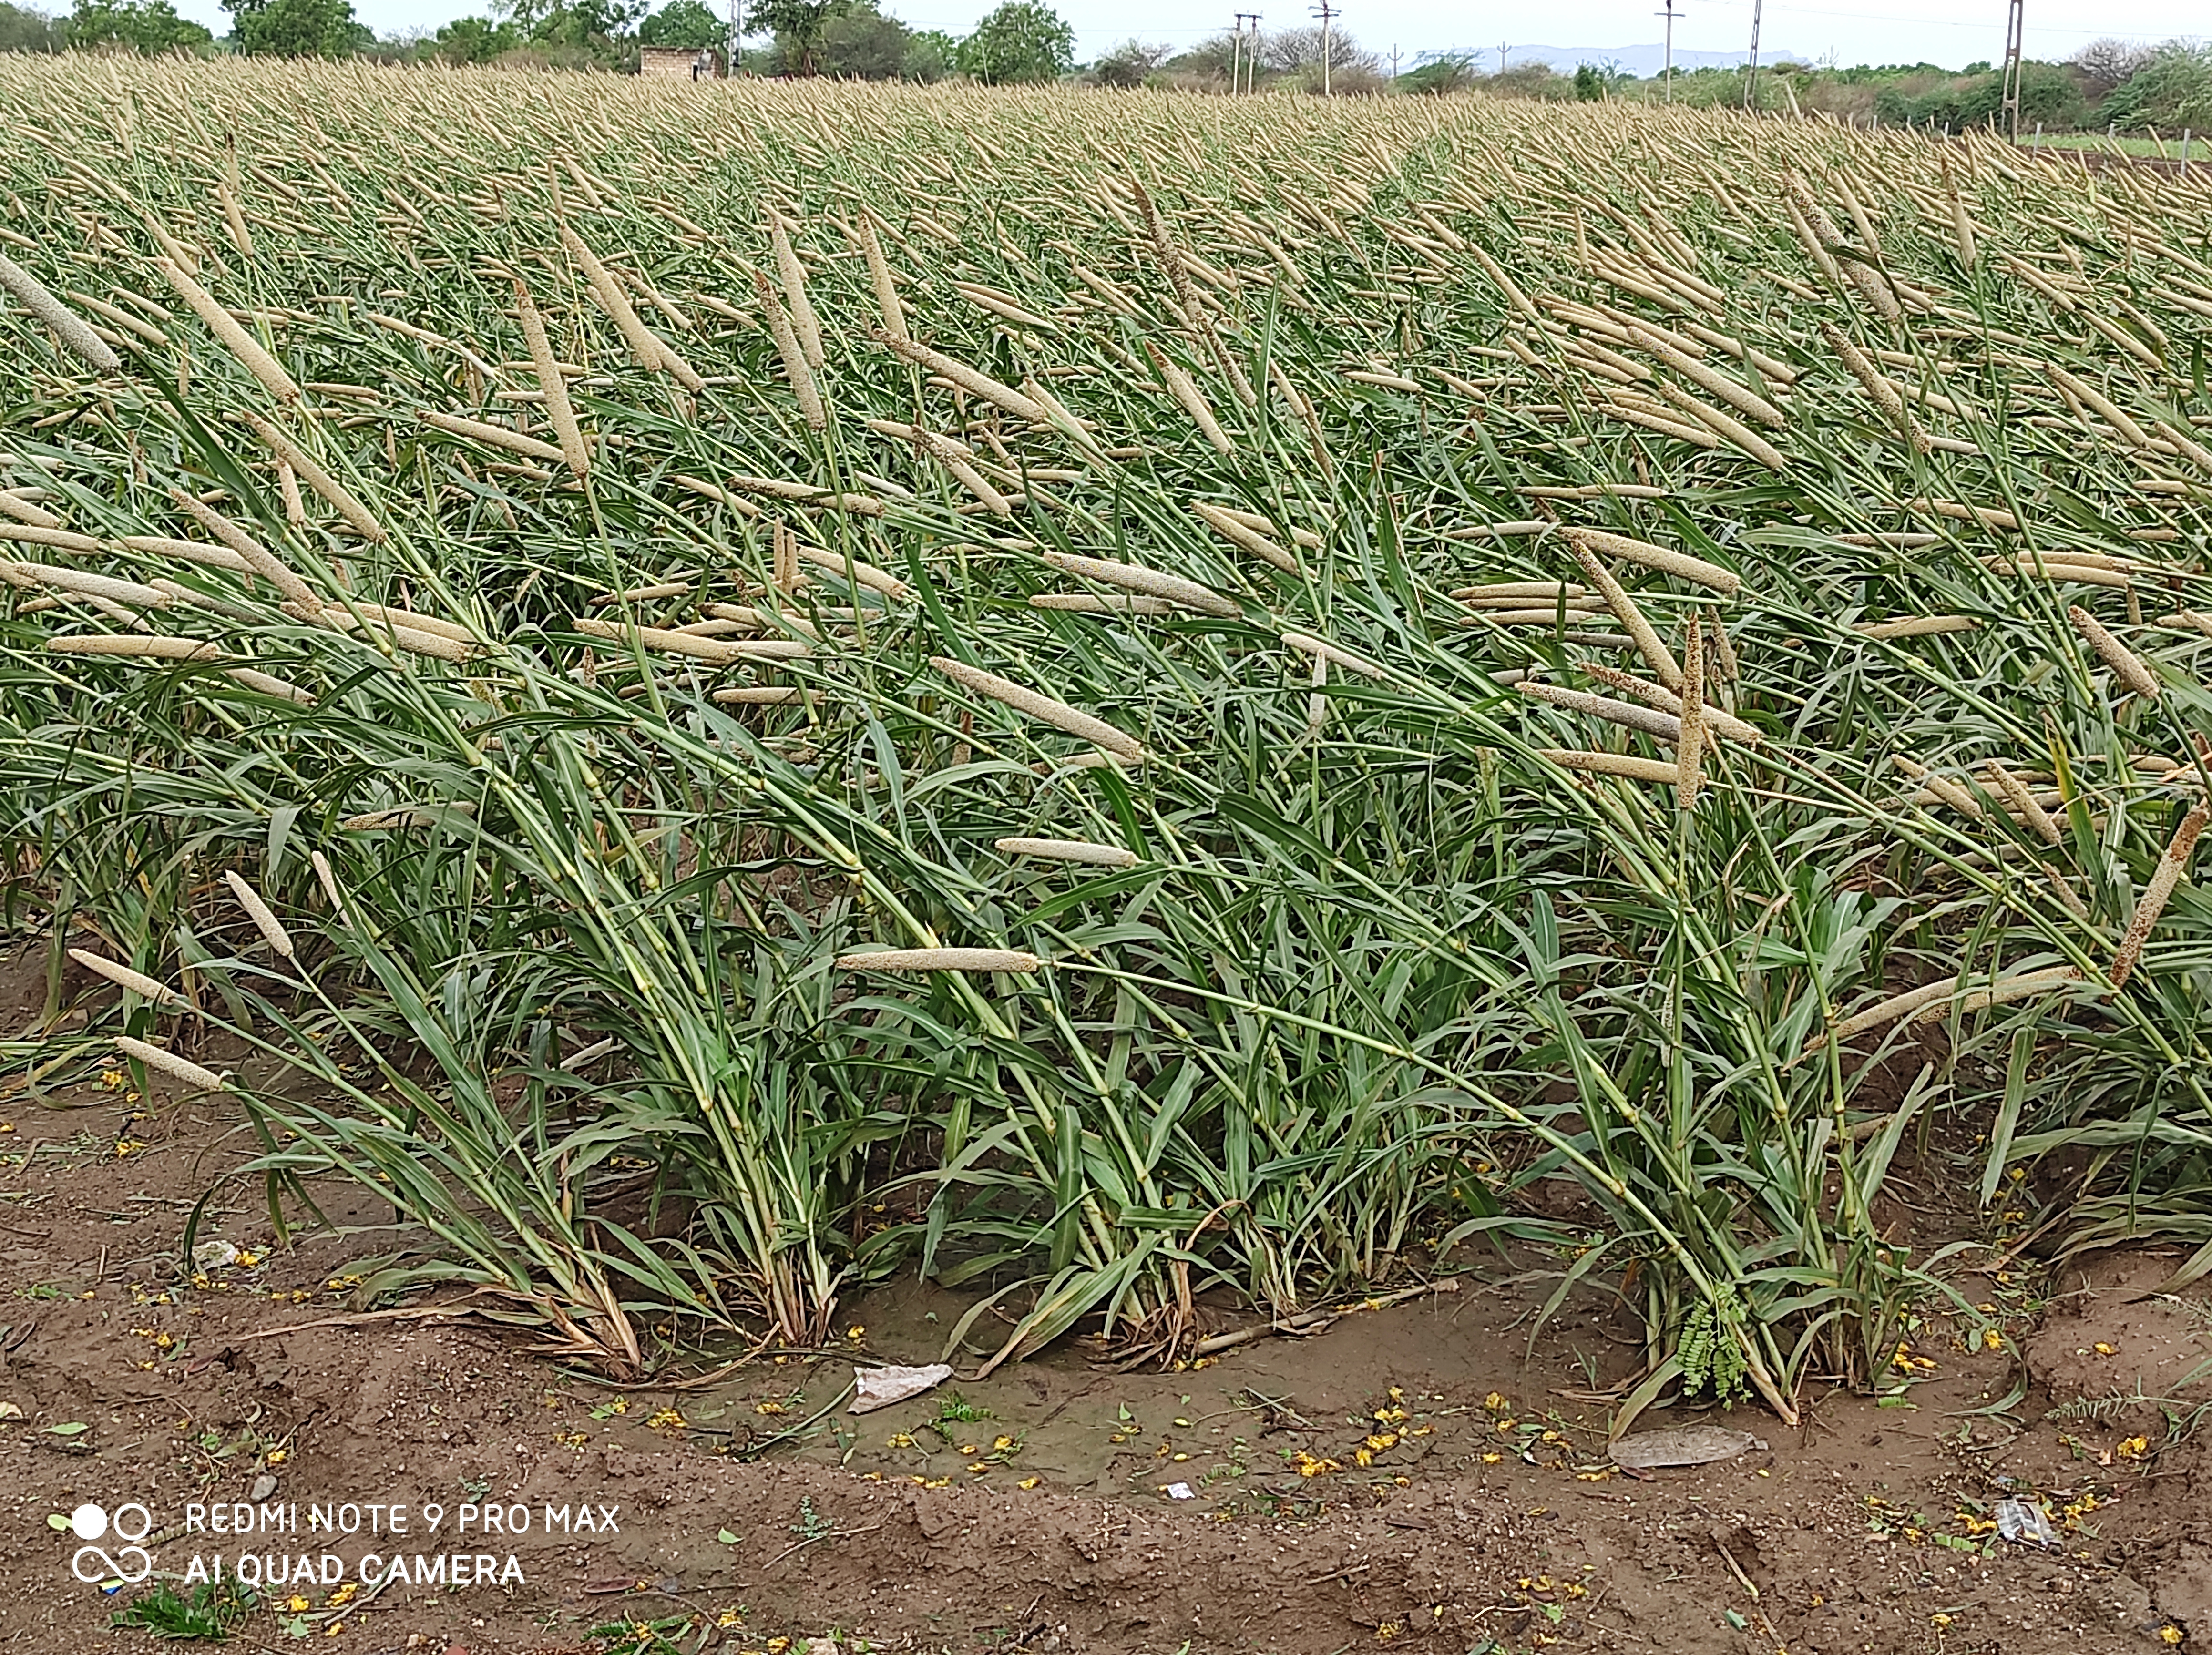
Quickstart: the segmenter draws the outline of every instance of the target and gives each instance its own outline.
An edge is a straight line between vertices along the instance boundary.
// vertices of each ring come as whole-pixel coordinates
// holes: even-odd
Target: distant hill
[[[1541,45],[1515,45],[1507,49],[1506,67],[1541,61],[1561,73],[1571,74],[1583,63],[1613,67],[1639,78],[1660,75],[1665,67],[1665,49],[1662,43],[1624,46],[1565,48]],[[1735,68],[1744,61],[1746,52],[1703,52],[1676,49],[1673,58],[1677,70],[1708,67]],[[1427,56],[1463,56],[1474,61],[1485,72],[1495,72],[1499,63],[1497,46],[1454,48],[1448,53],[1424,54]],[[1761,48],[1761,65],[1784,61],[1811,63],[1809,56],[1786,50]]]

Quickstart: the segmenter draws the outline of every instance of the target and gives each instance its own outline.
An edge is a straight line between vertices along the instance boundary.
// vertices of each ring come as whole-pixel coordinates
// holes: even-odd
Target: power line
[[[1978,31],[1987,28],[1987,22],[1887,14],[1870,14],[1769,2],[1779,15],[1877,21]],[[1134,33],[1140,37],[1201,38],[1216,32],[1204,26],[1131,26],[1127,21],[1095,26],[1073,24],[1071,31],[1079,37],[1101,36],[1121,41]],[[2039,23],[2038,35],[2087,39],[2110,36],[2148,41],[2162,37],[2159,31],[2130,33],[2113,29],[2075,28]],[[913,27],[960,33],[973,27],[975,15],[964,15],[901,19]],[[1758,0],[1705,0],[1709,6],[1741,9],[1759,3]],[[1433,58],[1467,50],[1460,48],[1427,48],[1414,54]],[[189,3],[179,9],[188,13],[198,8]],[[1497,48],[1486,46],[1474,51],[1492,51]]]
[[[1978,21],[1903,15],[1895,14],[1871,14],[1778,3],[1775,10],[1787,15],[1908,24],[1925,27],[1946,27],[1978,31],[1986,27],[1986,20]],[[2039,33],[2088,38],[2112,35],[2114,30],[2062,27],[2039,24]],[[1735,7],[1758,3],[1758,0],[1709,0],[1711,4]],[[2151,39],[2147,34],[2132,38]]]

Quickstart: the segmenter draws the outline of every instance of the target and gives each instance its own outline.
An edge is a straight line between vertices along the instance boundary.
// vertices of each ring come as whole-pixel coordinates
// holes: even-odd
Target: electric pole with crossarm
[[[1748,59],[1748,73],[1746,88],[1745,109],[1756,113],[1758,107],[1756,88],[1758,74],[1761,8],[1761,0],[1753,0],[1750,50]]]
[[[2007,39],[2003,68],[2002,110],[2008,137],[2016,143],[2018,138],[2021,85],[2021,55],[2023,41],[2023,0],[2009,0]]]

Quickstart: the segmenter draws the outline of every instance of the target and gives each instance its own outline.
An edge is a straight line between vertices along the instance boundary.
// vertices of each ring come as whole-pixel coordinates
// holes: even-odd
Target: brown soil
[[[337,1555],[355,1590],[297,1583],[265,1597],[231,1646],[382,1652],[806,1651],[808,1638],[836,1637],[840,1650],[1318,1652],[1394,1646],[1434,1651],[2095,1652],[2212,1646],[2212,1541],[2196,1409],[2212,1398],[2212,1315],[2203,1299],[2146,1295],[2174,1261],[2138,1253],[2028,1294],[2025,1278],[1966,1277],[1966,1290],[2008,1312],[2005,1349],[1967,1349],[1934,1326],[1911,1335],[1926,1368],[1900,1407],[1815,1387],[1796,1431],[1752,1409],[1729,1416],[1770,1445],[1730,1462],[1632,1479],[1607,1464],[1605,1391],[1632,1373],[1639,1355],[1623,1325],[1580,1307],[1528,1339],[1550,1283],[1479,1264],[1443,1292],[1343,1318],[1314,1337],[1261,1339],[1188,1371],[1113,1373],[1076,1347],[859,1418],[836,1403],[853,1372],[842,1354],[763,1358],[696,1388],[617,1392],[522,1351],[514,1337],[476,1325],[351,1315],[332,1279],[388,1244],[372,1233],[275,1246],[258,1186],[223,1185],[200,1231],[246,1250],[205,1288],[178,1284],[172,1262],[191,1206],[243,1147],[237,1120],[209,1100],[140,1105],[96,1087],[45,1093],[20,1075],[0,1083],[0,1393],[23,1416],[0,1425],[0,1648],[61,1650],[79,1636],[149,1649],[144,1632],[109,1630],[117,1596],[71,1578],[77,1538],[49,1525],[82,1503],[143,1502],[158,1534],[185,1521],[188,1502],[243,1502],[263,1478],[304,1528],[314,1502],[409,1506],[408,1535],[263,1533],[244,1544],[255,1555]],[[909,1283],[856,1308],[851,1351],[895,1362],[934,1361],[963,1303]],[[362,1559],[459,1551],[520,1572],[508,1584],[358,1585]],[[1996,1542],[1984,1525],[2010,1488],[2046,1494],[2064,1531],[2056,1553]],[[527,1506],[527,1534],[456,1533],[461,1506]],[[154,1547],[165,1573],[242,1544],[204,1531]],[[12,1033],[38,1008],[21,981],[0,1005]],[[592,1630],[659,1623],[668,1645]],[[932,1426],[952,1395],[981,1416]],[[544,1533],[546,1506],[570,1508],[571,1533]],[[583,1504],[612,1521],[576,1532]]]

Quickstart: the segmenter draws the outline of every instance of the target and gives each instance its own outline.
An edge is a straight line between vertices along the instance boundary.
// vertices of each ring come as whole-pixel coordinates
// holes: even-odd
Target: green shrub
[[[46,14],[0,0],[0,52],[51,52],[61,50],[69,43],[64,22]]]
[[[2147,63],[2111,94],[2098,112],[2100,119],[2125,130],[2212,129],[2212,44],[2176,40],[2160,46]]]

